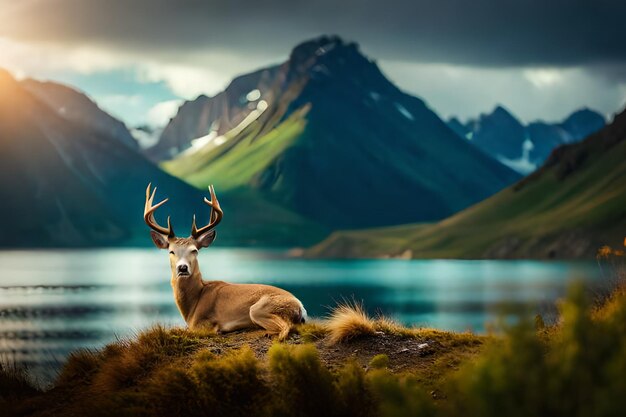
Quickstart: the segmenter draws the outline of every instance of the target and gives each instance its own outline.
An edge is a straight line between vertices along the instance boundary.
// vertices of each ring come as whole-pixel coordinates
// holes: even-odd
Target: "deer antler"
[[[160,233],[169,237],[175,237],[174,231],[171,225],[170,219],[169,215],[167,220],[168,226],[167,228],[160,226],[156,221],[154,215],[155,210],[167,202],[168,198],[153,206],[153,202],[157,188],[155,187],[151,194],[150,190],[151,188],[151,182],[146,189],[146,200],[144,212],[144,219],[147,225],[156,232]]]
[[[219,202],[215,194],[213,184],[208,187],[211,196],[211,200],[208,200],[205,196],[204,202],[211,207],[210,221],[209,224],[199,229],[196,227],[195,214],[193,220],[191,234],[192,238],[197,238],[201,235],[214,228],[219,224],[223,216],[223,212],[219,204]]]

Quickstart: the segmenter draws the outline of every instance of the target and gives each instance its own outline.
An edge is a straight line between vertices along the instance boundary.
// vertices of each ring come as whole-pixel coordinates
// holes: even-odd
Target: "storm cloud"
[[[303,0],[280,1],[214,0],[210,1],[188,0],[178,1],[156,0],[105,1],[89,0],[41,0],[19,1],[5,0],[1,13],[0,35],[35,41],[76,43],[85,42],[166,54],[187,51],[233,49],[253,55],[282,54],[298,40],[324,33],[335,33],[363,44],[372,54],[381,59],[483,66],[503,66],[538,65],[561,66],[620,63],[626,61],[625,35],[623,29],[623,18],[626,14],[626,2],[615,0],[442,0],[434,1],[404,0],[384,1],[354,0]]]
[[[503,104],[524,120],[558,120],[579,107],[590,106],[610,116],[626,104],[626,37],[622,21],[626,13],[626,2],[615,0],[385,0],[293,0],[287,1],[201,0],[0,0],[0,66],[24,75],[62,80],[84,89],[114,114],[136,124],[175,99],[190,99],[200,94],[216,94],[236,75],[284,61],[296,43],[325,34],[334,34],[358,43],[364,53],[378,62],[382,70],[400,87],[423,98],[443,116],[455,115],[465,118],[490,110],[497,104]],[[154,84],[152,98],[144,94],[150,83]],[[128,84],[128,73],[134,74],[135,86]],[[127,95],[140,97],[135,101],[119,99]]]

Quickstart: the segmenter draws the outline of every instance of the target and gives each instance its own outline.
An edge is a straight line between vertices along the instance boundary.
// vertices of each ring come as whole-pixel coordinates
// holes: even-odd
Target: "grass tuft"
[[[40,392],[40,389],[34,384],[29,375],[27,369],[16,365],[0,362],[0,400],[10,400],[28,396]]]
[[[329,343],[334,344],[351,340],[355,338],[366,336],[371,336],[376,334],[376,325],[375,321],[368,317],[362,305],[357,302],[344,302],[336,307],[331,313],[327,322],[327,326],[329,333]]]
[[[91,377],[100,367],[104,359],[104,354],[87,349],[80,349],[71,353],[68,358],[56,381],[56,385],[67,385],[83,383]]]
[[[405,337],[413,337],[416,335],[417,329],[406,327],[392,319],[381,315],[374,321],[374,325],[377,331],[383,332],[390,335]]]
[[[168,329],[162,326],[156,326],[151,329],[139,334],[136,340],[131,342],[123,340],[107,347],[104,352],[106,359],[96,376],[94,384],[102,389],[115,390],[133,385],[147,376],[155,366],[170,359],[187,355],[202,347],[201,336],[189,330],[180,328]]]

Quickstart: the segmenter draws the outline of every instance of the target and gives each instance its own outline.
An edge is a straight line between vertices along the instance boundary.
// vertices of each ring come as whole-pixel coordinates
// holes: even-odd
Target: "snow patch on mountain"
[[[537,164],[530,162],[530,152],[534,147],[533,143],[527,136],[522,145],[522,156],[518,159],[510,159],[499,155],[497,159],[504,164],[518,172],[525,175],[530,173],[537,169]]]
[[[394,104],[398,111],[404,116],[408,119],[412,121],[414,120],[414,116],[401,104],[397,102],[394,102]]]

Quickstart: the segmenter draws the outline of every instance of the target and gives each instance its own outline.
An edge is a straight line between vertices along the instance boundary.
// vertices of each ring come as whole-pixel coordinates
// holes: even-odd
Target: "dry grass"
[[[596,303],[591,310],[591,317],[595,320],[605,320],[615,314],[626,304],[626,281],[622,276],[615,289],[604,297],[600,303]]]
[[[591,313],[593,318],[600,320],[605,318],[611,315],[625,303],[626,295],[626,258],[625,251],[621,249],[614,249],[609,246],[604,246],[598,250],[596,258],[601,268],[606,271],[605,273],[612,277],[612,284],[609,289],[599,293],[593,293],[594,303]],[[624,243],[626,247],[626,238]]]
[[[328,335],[328,341],[331,345],[350,341],[362,337],[382,335],[388,335],[403,338],[414,338],[434,341],[444,347],[472,346],[483,343],[484,337],[480,337],[470,332],[457,333],[428,328],[421,328],[407,327],[388,317],[379,316],[375,319],[368,316],[361,303],[352,301],[339,304],[332,312],[327,320],[316,322],[311,329],[307,329],[308,332],[317,331],[317,340]]]
[[[368,317],[361,303],[353,302],[345,302],[338,305],[331,313],[326,323],[329,334],[329,343],[334,344],[351,340],[358,337],[367,336],[371,336],[376,334],[376,327],[374,321]]]
[[[38,387],[32,381],[26,369],[13,364],[0,362],[0,403],[4,400],[9,400],[34,394],[40,391]]]
[[[206,335],[179,328],[167,329],[161,326],[156,326],[151,329],[138,335],[135,341],[123,340],[104,349],[101,359],[96,358],[94,362],[103,361],[104,365],[100,366],[94,380],[94,385],[104,389],[116,389],[134,385],[149,375],[153,368],[162,363],[186,356],[196,351],[203,345],[202,338]],[[70,363],[76,368],[80,369],[80,363],[89,364],[89,356],[82,355],[73,359]]]

